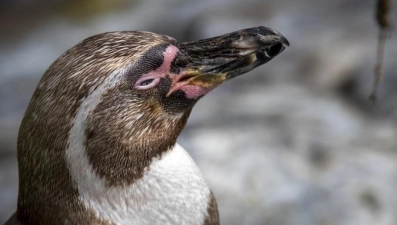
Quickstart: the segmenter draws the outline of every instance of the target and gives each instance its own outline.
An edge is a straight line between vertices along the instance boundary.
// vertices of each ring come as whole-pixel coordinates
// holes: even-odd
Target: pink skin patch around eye
[[[153,87],[159,83],[160,78],[164,78],[168,75],[171,79],[173,83],[171,88],[167,95],[168,96],[179,89],[185,93],[186,98],[192,99],[196,99],[208,93],[211,89],[206,89],[198,86],[192,85],[188,85],[188,81],[183,81],[179,82],[180,79],[184,77],[185,74],[182,70],[179,74],[175,74],[170,72],[171,68],[171,64],[177,55],[179,51],[177,47],[173,45],[169,45],[163,53],[164,59],[163,63],[160,67],[155,70],[141,76],[135,84],[135,88],[142,90],[148,89]],[[150,84],[142,86],[140,84],[146,80],[154,80]]]
[[[169,45],[163,53],[164,59],[163,63],[160,67],[155,70],[143,75],[139,78],[135,84],[135,88],[140,89],[142,90],[151,88],[155,86],[160,80],[160,78],[164,78],[166,75],[170,73],[171,64],[173,60],[176,56],[178,51],[179,51],[177,47],[173,45]],[[154,80],[151,84],[143,86],[140,86],[141,83],[145,81],[146,80]]]

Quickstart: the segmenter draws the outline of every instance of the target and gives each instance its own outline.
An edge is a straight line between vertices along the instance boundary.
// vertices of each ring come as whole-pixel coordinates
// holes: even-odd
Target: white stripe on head
[[[66,151],[66,158],[71,177],[79,192],[79,199],[86,208],[94,211],[98,219],[109,220],[116,224],[144,224],[202,224],[207,214],[207,208],[210,197],[210,192],[199,170],[185,150],[177,144],[172,150],[164,153],[160,159],[154,158],[151,165],[142,178],[128,186],[120,186],[110,187],[106,185],[106,179],[98,176],[89,161],[85,148],[85,131],[87,118],[100,102],[103,95],[122,81],[125,70],[118,70],[109,75],[99,86],[91,89],[89,94],[82,102],[75,116],[72,127],[69,133],[68,147]],[[143,115],[138,114],[134,116],[138,119]]]

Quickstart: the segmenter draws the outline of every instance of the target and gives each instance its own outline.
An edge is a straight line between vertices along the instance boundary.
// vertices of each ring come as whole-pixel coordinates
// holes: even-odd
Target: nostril
[[[283,44],[282,43],[278,43],[268,48],[268,52],[267,52],[270,57],[274,57],[280,53],[284,48]]]

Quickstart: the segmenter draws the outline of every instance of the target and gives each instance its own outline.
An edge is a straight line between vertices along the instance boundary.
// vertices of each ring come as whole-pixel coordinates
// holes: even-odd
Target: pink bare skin
[[[160,79],[169,76],[173,82],[170,90],[167,95],[168,96],[179,89],[185,93],[186,98],[192,99],[196,99],[210,92],[214,88],[204,88],[197,85],[191,85],[188,80],[181,81],[186,75],[186,71],[182,71],[178,74],[172,73],[171,70],[171,64],[177,56],[179,49],[173,45],[169,45],[163,53],[164,59],[163,63],[160,67],[155,70],[141,76],[136,83],[135,86],[138,89],[147,89],[151,88],[159,83]],[[148,85],[140,86],[140,84],[147,80],[155,80]]]

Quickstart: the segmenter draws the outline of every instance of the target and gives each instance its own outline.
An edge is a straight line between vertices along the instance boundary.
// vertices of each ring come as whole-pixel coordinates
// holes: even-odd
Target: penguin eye
[[[160,79],[160,78],[152,76],[146,76],[148,77],[143,77],[136,82],[135,87],[136,89],[143,90],[149,89],[156,86],[159,83]]]
[[[140,83],[139,86],[147,86],[153,82],[155,80],[153,79],[150,79],[146,80]]]

